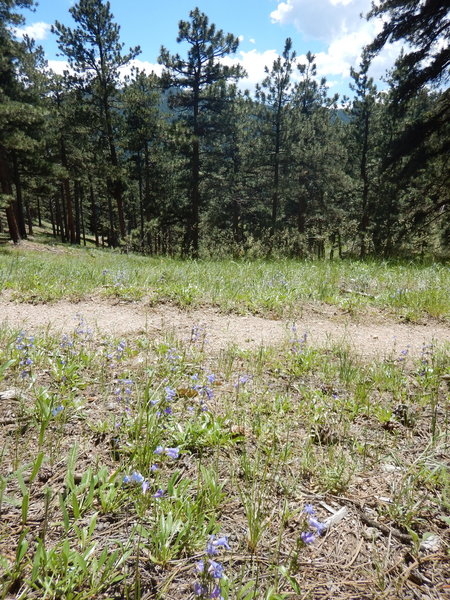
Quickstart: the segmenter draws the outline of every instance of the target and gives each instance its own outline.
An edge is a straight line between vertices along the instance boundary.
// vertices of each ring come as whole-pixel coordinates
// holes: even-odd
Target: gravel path
[[[254,316],[225,315],[211,308],[185,311],[169,305],[148,306],[144,303],[117,303],[101,300],[91,300],[74,303],[64,301],[53,304],[30,304],[10,302],[3,299],[0,303],[0,324],[35,332],[44,329],[54,332],[70,332],[76,327],[78,314],[99,334],[118,336],[147,335],[151,338],[160,338],[169,332],[184,340],[189,340],[193,327],[198,327],[200,336],[206,338],[207,347],[215,352],[232,344],[236,344],[243,349],[252,349],[262,346],[276,346],[292,338],[292,321],[271,319]],[[308,333],[308,342],[322,346],[339,342],[346,342],[363,358],[396,354],[407,347],[411,356],[418,356],[424,344],[450,342],[450,327],[443,323],[429,322],[425,325],[407,324],[390,321],[376,314],[355,320],[329,306],[306,306],[296,321],[298,336]]]

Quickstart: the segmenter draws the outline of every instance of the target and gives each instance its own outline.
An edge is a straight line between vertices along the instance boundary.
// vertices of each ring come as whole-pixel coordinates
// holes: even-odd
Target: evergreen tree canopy
[[[171,97],[171,106],[184,110],[184,121],[191,136],[189,155],[191,166],[189,187],[190,207],[186,230],[185,251],[194,257],[198,256],[199,238],[200,208],[202,201],[200,190],[201,172],[201,157],[200,140],[205,137],[207,117],[213,112],[219,114],[224,105],[226,81],[244,76],[243,70],[238,66],[224,64],[218,60],[237,51],[239,39],[230,33],[226,34],[221,30],[217,30],[214,24],[210,24],[207,16],[197,8],[190,12],[190,21],[180,21],[177,42],[187,42],[189,46],[187,58],[183,59],[179,54],[170,55],[167,49],[162,46],[158,60],[166,69],[163,75],[166,85],[177,90]]]
[[[139,45],[129,49],[128,54],[121,54],[124,44],[120,42],[120,26],[113,21],[113,16],[110,10],[110,3],[102,0],[78,0],[80,1],[68,10],[77,24],[76,28],[72,29],[56,21],[52,31],[58,35],[58,45],[61,51],[67,56],[70,66],[75,72],[84,76],[97,77],[103,87],[116,83],[119,76],[119,69],[128,63],[140,53]]]
[[[374,2],[368,18],[387,17],[382,30],[368,48],[369,57],[376,55],[388,42],[405,41],[411,46],[411,50],[402,54],[399,60],[398,67],[406,67],[408,74],[397,87],[397,97],[400,102],[404,102],[412,97],[425,85],[435,83],[445,84],[449,79],[450,51],[449,43],[450,35],[450,13],[448,3],[444,0],[382,0],[376,4]]]
[[[131,48],[127,54],[122,53],[124,44],[120,42],[120,27],[113,21],[114,17],[110,10],[110,3],[102,0],[80,0],[69,10],[77,25],[74,30],[56,21],[52,31],[58,35],[58,46],[67,57],[70,65],[79,76],[81,81],[85,86],[84,90],[92,99],[97,109],[98,121],[106,139],[110,170],[108,181],[109,194],[116,200],[120,236],[122,240],[126,235],[123,196],[125,184],[121,175],[120,162],[117,150],[116,129],[114,123],[114,114],[113,101],[117,91],[121,67],[129,63],[141,51],[138,46]],[[110,236],[117,242],[111,210]]]
[[[366,49],[367,56],[370,60],[388,43],[402,40],[408,44],[408,50],[402,52],[396,63],[396,71],[399,75],[393,88],[391,109],[394,113],[403,117],[407,113],[409,103],[425,86],[435,86],[442,90],[448,82],[450,75],[450,13],[447,2],[443,0],[381,0],[378,4],[373,3],[368,18],[386,18],[382,30]],[[386,167],[403,160],[404,164],[404,174],[409,176],[424,166],[432,157],[445,155],[450,148],[448,130],[450,123],[450,90],[439,91],[439,99],[433,106],[433,110],[424,113],[406,125],[403,131],[392,143],[388,156],[384,162]]]

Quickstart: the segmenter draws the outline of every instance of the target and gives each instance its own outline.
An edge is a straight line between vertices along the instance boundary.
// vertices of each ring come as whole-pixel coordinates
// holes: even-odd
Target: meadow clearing
[[[450,360],[450,273],[448,265],[377,261],[187,261],[119,254],[107,251],[25,243],[17,248],[0,247],[0,599],[152,599],[223,598],[227,600],[330,599],[444,599],[450,597]]]

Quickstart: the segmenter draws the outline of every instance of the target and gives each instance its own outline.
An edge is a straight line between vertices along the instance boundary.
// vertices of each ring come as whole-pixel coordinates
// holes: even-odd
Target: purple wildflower
[[[169,401],[173,400],[176,396],[177,394],[176,390],[170,387],[171,386],[166,386],[165,388],[166,400]]]
[[[324,530],[325,528],[325,524],[320,522],[316,519],[312,517],[311,516],[308,520],[308,524],[312,527],[316,529],[317,529],[317,533],[320,535]]]
[[[64,406],[60,405],[52,409],[52,416],[55,417],[59,414],[64,410]]]
[[[315,540],[315,536],[312,532],[308,531],[303,531],[305,532],[302,532],[300,537],[305,544],[310,544],[314,542]]]
[[[204,562],[205,561],[201,560],[195,564],[195,570],[199,573],[203,573],[205,568]]]
[[[217,540],[213,534],[209,540],[207,544],[206,553],[210,556],[216,555],[218,553],[217,548],[222,547],[228,550],[232,550],[231,549],[228,542],[228,538],[225,536],[218,537]]]
[[[221,594],[220,586],[219,585],[215,585],[209,597],[210,599],[214,599],[216,598],[220,600],[224,600],[222,595]]]
[[[315,510],[312,504],[308,503],[310,504],[306,504],[304,508],[304,512],[309,515],[313,516],[315,514]]]
[[[141,473],[137,471],[133,471],[132,475],[131,476],[131,481],[135,483],[141,484],[144,482],[144,478],[142,474]]]
[[[204,585],[198,582],[197,581],[194,585],[194,594],[198,596],[204,596],[206,593],[207,595],[208,590],[207,586]]]
[[[223,577],[223,566],[222,564],[212,560],[209,560],[209,562],[208,573],[212,575],[213,578],[219,579]]]
[[[179,448],[166,448],[165,451],[166,454],[169,458],[176,459],[179,457]]]

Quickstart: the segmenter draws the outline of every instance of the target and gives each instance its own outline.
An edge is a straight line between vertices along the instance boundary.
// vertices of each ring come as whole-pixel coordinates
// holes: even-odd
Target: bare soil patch
[[[243,349],[255,349],[261,346],[276,346],[287,342],[293,337],[291,320],[277,320],[251,315],[222,314],[218,310],[208,307],[199,309],[185,310],[166,304],[151,306],[144,302],[130,303],[93,299],[74,303],[63,301],[52,304],[40,304],[36,305],[12,302],[3,297],[0,301],[0,324],[31,331],[69,332],[74,330],[80,315],[97,334],[118,336],[145,335],[154,340],[170,333],[185,341],[192,336],[193,327],[211,351],[218,351],[234,344]],[[352,317],[326,305],[305,306],[295,320],[298,337],[306,333],[309,343],[320,346],[324,346],[342,342],[347,344],[363,358],[385,357],[407,349],[410,356],[418,356],[424,344],[450,342],[450,326],[432,320],[422,324],[400,323],[384,318],[382,314],[374,312],[361,317]]]

